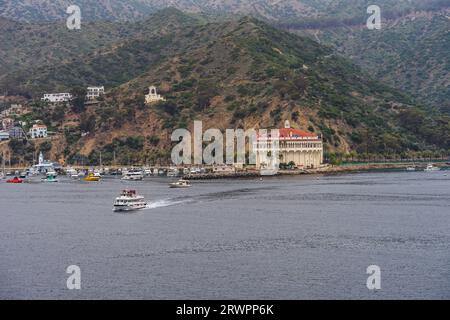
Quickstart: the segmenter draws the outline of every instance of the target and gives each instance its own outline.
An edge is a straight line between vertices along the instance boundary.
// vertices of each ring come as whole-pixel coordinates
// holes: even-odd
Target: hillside
[[[201,14],[203,18],[213,21],[217,16],[234,16],[251,15],[284,29],[304,35],[308,34],[325,45],[330,45],[357,64],[365,71],[388,84],[411,95],[418,103],[438,108],[448,113],[450,97],[448,79],[450,55],[448,30],[450,3],[446,0],[380,0],[375,3],[381,7],[384,28],[380,31],[369,33],[364,28],[367,17],[366,9],[374,1],[366,0],[221,0],[174,0],[170,1],[154,0],[132,0],[128,1],[110,0],[89,1],[81,0],[77,2],[81,7],[84,21],[83,28],[79,33],[69,33],[65,28],[63,20],[56,25],[42,25],[42,21],[52,21],[66,18],[65,9],[71,2],[67,0],[50,1],[46,0],[2,0],[0,7],[0,17],[27,22],[35,21],[40,23],[21,27],[24,32],[16,34],[15,27],[8,27],[0,37],[6,50],[0,50],[0,82],[5,73],[15,73],[23,66],[53,64],[60,59],[70,59],[74,62],[72,52],[79,51],[83,54],[121,40],[128,36],[131,24],[100,22],[98,20],[114,20],[149,21],[148,15],[168,6],[176,7],[186,12]],[[49,33],[50,37],[31,42],[24,39],[29,34],[35,38]],[[63,36],[72,40],[65,44],[65,51],[57,46]],[[42,49],[37,52],[32,52],[36,47]],[[0,28],[5,28],[0,19]],[[54,54],[55,45],[59,54]],[[11,82],[9,78],[2,83]],[[51,29],[55,27],[60,32]],[[159,18],[156,14],[152,18]]]
[[[318,42],[334,47],[338,52],[347,57],[378,79],[400,90],[409,94],[419,103],[436,107],[446,113],[450,113],[450,28],[450,8],[433,11],[419,11],[395,18],[383,20],[383,29],[372,32],[362,24],[353,26],[338,24],[325,25],[318,28],[291,26],[290,31],[303,35],[309,35]]]
[[[104,80],[115,87],[98,107],[90,107],[80,113],[65,110],[64,118],[58,120],[52,113],[46,114],[45,106],[36,108],[37,117],[41,113],[51,127],[72,126],[71,131],[66,133],[66,143],[63,154],[71,161],[85,156],[94,164],[102,151],[104,161],[111,160],[115,151],[118,160],[126,164],[129,159],[142,162],[155,157],[168,157],[170,146],[169,137],[174,128],[191,127],[193,120],[202,119],[206,125],[222,129],[238,127],[272,128],[281,126],[284,120],[289,118],[295,127],[323,134],[327,152],[343,152],[398,153],[408,150],[449,148],[448,118],[437,118],[411,106],[408,97],[373,80],[350,62],[334,54],[332,50],[306,37],[301,37],[275,29],[260,21],[250,18],[244,18],[238,21],[174,27],[170,33],[149,35],[127,40],[98,55],[86,55],[81,58],[83,62],[58,65],[24,85],[26,89],[37,90],[33,83],[52,83],[68,90],[72,85]],[[156,84],[168,101],[150,106],[143,104],[148,85]],[[172,12],[178,20],[183,17],[179,12]],[[90,132],[82,138],[81,132]]]
[[[101,62],[96,65],[96,69],[88,71],[93,78],[88,79],[86,75],[81,77],[77,75],[72,82],[64,82],[71,86],[84,84],[84,81],[94,84],[98,82],[104,82],[108,86],[120,83],[116,81],[112,83],[104,79],[103,73],[112,70],[101,64],[109,62],[101,58],[108,52],[123,47],[128,38],[136,40],[156,35],[163,36],[171,32],[172,28],[183,28],[183,26],[196,24],[197,20],[174,9],[169,8],[151,16],[145,20],[133,23],[129,22],[118,23],[102,21],[85,24],[81,30],[68,30],[63,24],[55,23],[31,24],[15,22],[0,18],[0,26],[5,32],[0,33],[0,40],[2,47],[0,54],[0,92],[8,91],[10,95],[19,94],[27,96],[34,93],[39,94],[46,90],[59,90],[62,82],[63,73],[55,74],[55,68],[70,68],[85,63],[86,59],[97,59]],[[38,90],[33,92],[32,87]]]
[[[240,127],[272,128],[281,127],[285,119],[291,120],[293,126],[323,134],[326,152],[399,153],[411,150],[449,149],[449,118],[429,109],[414,106],[409,97],[374,80],[358,67],[312,39],[276,29],[261,21],[249,17],[225,22],[206,23],[173,9],[167,9],[146,20],[112,26],[104,23],[112,37],[96,49],[76,52],[70,59],[57,58],[60,51],[75,44],[66,43],[70,38],[61,37],[49,53],[55,57],[51,65],[44,58],[42,63],[10,74],[2,80],[13,90],[38,98],[47,90],[71,91],[77,86],[106,85],[108,90],[106,98],[100,105],[86,108],[49,107],[40,103],[35,104],[29,118],[43,119],[53,131],[64,133],[52,146],[52,153],[71,162],[80,159],[96,164],[101,150],[104,161],[111,161],[114,151],[119,162],[167,158],[171,148],[169,137],[174,128],[191,127],[193,120],[202,119],[205,125],[222,129]],[[168,101],[150,106],[143,104],[148,85],[156,85]],[[38,43],[61,32],[48,26],[46,32],[33,39]],[[93,25],[85,41],[99,36],[104,31]],[[37,59],[33,56],[26,55],[28,59]]]
[[[79,0],[75,3],[80,6],[83,18],[89,21],[106,20],[132,20],[141,19],[164,8],[173,7],[185,12],[215,15],[251,15],[260,19],[280,23],[298,23],[302,24],[313,21],[318,18],[322,21],[342,21],[349,22],[366,17],[366,8],[374,3],[369,0],[247,0],[131,0],[124,1],[118,0],[99,0],[95,1]],[[66,8],[74,2],[67,0],[1,0],[0,5],[0,16],[18,21],[29,22],[36,22],[60,20],[67,18]],[[380,6],[385,14],[390,17],[416,10],[424,10],[440,8],[448,5],[448,0],[379,0],[375,3]]]

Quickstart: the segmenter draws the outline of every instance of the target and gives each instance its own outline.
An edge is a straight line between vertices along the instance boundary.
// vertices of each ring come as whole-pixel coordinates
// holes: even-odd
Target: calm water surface
[[[0,299],[321,299],[450,298],[450,171],[433,173],[415,172],[368,173],[334,176],[312,176],[220,181],[194,182],[192,189],[168,189],[168,179],[151,178],[143,182],[126,183],[116,179],[106,179],[96,184],[63,180],[57,184],[30,183],[21,185],[9,185],[0,180]],[[152,202],[148,209],[132,214],[112,213],[112,201],[125,186],[134,188]],[[380,266],[382,273],[382,289],[375,292],[366,288],[366,267],[374,264]],[[77,264],[81,268],[82,290],[69,291],[66,287],[66,267]]]

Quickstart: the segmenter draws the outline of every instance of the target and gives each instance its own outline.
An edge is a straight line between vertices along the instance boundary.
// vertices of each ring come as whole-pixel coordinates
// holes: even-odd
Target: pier
[[[186,180],[207,180],[220,179],[241,178],[249,178],[260,177],[261,175],[259,171],[252,171],[251,172],[247,172],[225,173],[209,173],[191,174],[183,175],[183,179]]]

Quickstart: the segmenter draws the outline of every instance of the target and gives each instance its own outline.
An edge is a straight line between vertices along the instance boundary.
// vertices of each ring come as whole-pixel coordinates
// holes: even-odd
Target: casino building
[[[284,128],[279,129],[279,152],[278,154],[280,163],[287,163],[294,162],[297,168],[318,168],[323,162],[323,143],[322,139],[319,135],[296,129],[291,128],[289,121],[286,121]],[[255,146],[256,156],[256,165],[257,169],[260,169],[266,165],[261,156],[265,150],[271,150],[273,143],[274,142],[270,139],[258,137],[258,141]]]

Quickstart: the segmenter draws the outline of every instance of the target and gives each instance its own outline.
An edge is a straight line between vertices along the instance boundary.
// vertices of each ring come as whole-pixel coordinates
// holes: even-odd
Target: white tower
[[[165,97],[164,99],[161,95],[157,94],[157,91],[155,86],[150,86],[149,89],[149,94],[146,95],[145,98],[146,103],[148,104],[159,101],[165,101]]]
[[[291,128],[289,120],[286,120],[285,123],[285,127],[286,129],[290,129]]]

